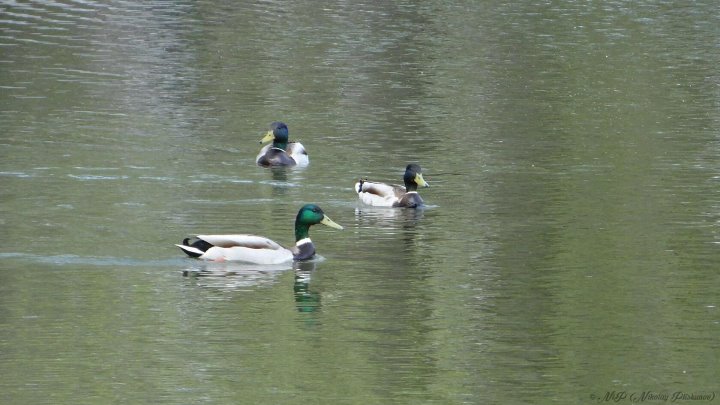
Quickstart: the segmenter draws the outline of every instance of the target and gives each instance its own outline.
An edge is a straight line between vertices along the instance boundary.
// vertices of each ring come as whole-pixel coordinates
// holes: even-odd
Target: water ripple
[[[81,265],[102,266],[125,267],[156,267],[179,266],[183,264],[184,260],[182,257],[169,259],[155,260],[147,260],[130,258],[114,257],[103,257],[83,256],[67,254],[68,255],[42,255],[18,252],[5,252],[0,254],[0,260],[9,259],[19,259],[27,261],[65,266],[63,265]]]
[[[120,180],[120,179],[124,180],[129,178],[129,176],[125,175],[112,176],[92,175],[77,175],[69,174],[68,177],[84,181],[103,180]]]

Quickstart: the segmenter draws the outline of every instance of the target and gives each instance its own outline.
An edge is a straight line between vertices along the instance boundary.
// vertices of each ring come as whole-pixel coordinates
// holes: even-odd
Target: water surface
[[[587,4],[512,4],[404,2],[370,4],[309,2],[232,5],[213,1],[96,3],[0,2],[0,279],[0,386],[7,403],[211,403],[342,404],[595,403],[609,392],[719,393],[718,380],[719,118],[719,12],[713,1],[680,5],[650,2]],[[292,244],[292,223],[299,206],[313,201],[346,230],[313,227],[311,234],[321,256],[314,262],[269,268],[200,262],[186,258],[173,244],[194,233],[255,233]],[[420,162],[431,188],[420,190],[429,207],[418,212],[358,206],[351,186],[360,177],[398,183],[408,162]],[[260,137],[273,120],[283,120],[310,152],[309,168],[270,171],[254,166]]]

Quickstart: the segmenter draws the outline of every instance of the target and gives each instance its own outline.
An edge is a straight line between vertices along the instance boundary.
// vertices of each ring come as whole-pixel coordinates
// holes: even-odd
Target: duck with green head
[[[399,185],[392,185],[384,183],[367,181],[362,179],[355,185],[354,189],[358,196],[361,202],[371,206],[388,207],[415,208],[423,206],[424,202],[417,191],[417,187],[429,187],[429,184],[423,179],[421,167],[417,164],[408,164],[403,177],[404,183],[404,187]]]
[[[289,142],[289,131],[287,125],[282,122],[274,122],[270,125],[270,129],[259,142],[264,143],[272,141],[272,143],[263,147],[260,151],[256,158],[256,163],[261,166],[265,167],[282,166],[299,166],[303,167],[309,165],[309,157],[302,144],[298,142]]]
[[[246,234],[212,235],[197,235],[197,240],[191,243],[189,238],[184,239],[182,244],[175,244],[190,257],[213,261],[235,261],[258,264],[275,264],[312,259],[315,255],[315,247],[309,236],[309,229],[312,225],[321,224],[337,229],[344,229],[325,215],[321,208],[314,204],[306,204],[298,212],[295,222],[295,245],[290,248],[286,248],[266,237]]]

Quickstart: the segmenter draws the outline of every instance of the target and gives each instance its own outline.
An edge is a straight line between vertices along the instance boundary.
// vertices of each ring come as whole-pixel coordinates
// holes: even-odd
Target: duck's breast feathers
[[[285,151],[281,149],[273,147],[269,147],[265,153],[258,156],[256,162],[258,165],[267,167],[272,166],[293,166],[297,164],[296,160],[292,157]]]
[[[417,192],[412,191],[407,193],[400,198],[394,205],[395,207],[410,208],[418,208],[424,206],[424,201]]]
[[[266,155],[268,151],[272,146],[273,145],[269,144],[264,146],[263,146],[260,151],[256,157],[256,161],[259,165],[262,157]]]
[[[309,238],[305,238],[297,242],[295,246],[292,249],[293,259],[299,261],[308,260],[314,258],[315,254],[315,246]]]
[[[222,235],[198,235],[197,238],[205,241],[217,247],[225,248],[238,247],[243,247],[253,249],[265,249],[276,250],[283,249],[283,247],[274,241],[268,238],[256,235],[242,234],[224,234]]]

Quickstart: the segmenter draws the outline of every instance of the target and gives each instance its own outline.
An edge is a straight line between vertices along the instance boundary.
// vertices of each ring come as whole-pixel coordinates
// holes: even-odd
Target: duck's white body
[[[293,261],[294,254],[291,250],[282,246],[269,238],[254,235],[242,234],[233,234],[231,235],[197,235],[198,239],[202,240],[214,245],[205,252],[192,246],[177,244],[176,246],[189,253],[193,254],[200,259],[215,261],[235,261],[259,264],[279,264]],[[297,246],[307,242],[305,239],[297,242]]]
[[[365,181],[361,182],[355,183],[355,190],[361,202],[368,205],[380,207],[395,207],[399,202],[403,196],[407,194],[405,187],[398,185],[393,185],[376,182]],[[413,194],[417,192],[409,192]]]

